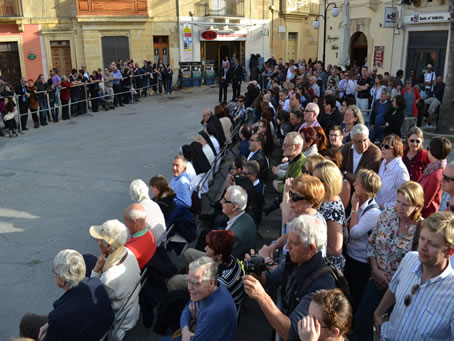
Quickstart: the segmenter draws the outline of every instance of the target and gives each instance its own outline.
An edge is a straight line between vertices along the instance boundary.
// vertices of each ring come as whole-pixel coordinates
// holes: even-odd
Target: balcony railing
[[[205,16],[240,17],[244,17],[244,0],[202,0],[198,2],[197,1],[195,11],[197,16]]]
[[[22,15],[21,3],[20,0],[0,0],[0,17],[21,17]]]

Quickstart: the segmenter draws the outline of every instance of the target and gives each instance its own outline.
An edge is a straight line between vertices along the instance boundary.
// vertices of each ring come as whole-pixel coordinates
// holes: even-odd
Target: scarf
[[[429,163],[423,173],[423,177],[429,176],[431,174],[435,171],[439,169],[443,169],[445,168],[447,163],[446,159],[444,160],[437,160],[431,163]]]

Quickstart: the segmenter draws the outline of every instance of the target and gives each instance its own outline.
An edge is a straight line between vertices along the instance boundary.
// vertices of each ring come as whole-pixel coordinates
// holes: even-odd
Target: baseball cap
[[[115,248],[117,248],[125,244],[127,240],[128,235],[127,228],[123,223],[116,219],[105,221],[102,225],[95,225],[90,227],[89,231],[90,235],[94,238],[104,240],[108,244]]]

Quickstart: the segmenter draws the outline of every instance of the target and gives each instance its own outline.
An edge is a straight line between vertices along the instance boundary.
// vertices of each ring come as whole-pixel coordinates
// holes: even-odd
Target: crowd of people
[[[0,77],[0,110],[4,126],[8,131],[8,136],[13,137],[28,130],[29,113],[31,115],[34,128],[45,126],[50,122],[58,123],[60,119],[65,120],[87,113],[90,108],[94,112],[98,112],[100,107],[107,111],[134,101],[140,101],[140,97],[145,97],[155,94],[172,94],[173,87],[172,82],[174,73],[169,64],[165,65],[160,58],[157,63],[144,60],[142,66],[130,59],[124,60],[120,59],[104,69],[100,68],[89,73],[85,64],[79,70],[73,69],[69,75],[60,75],[56,68],[50,70],[48,78],[41,73],[36,80],[23,78],[18,85],[14,88]],[[0,136],[5,136],[3,129],[0,129]]]
[[[124,223],[114,219],[88,229],[100,249],[100,256],[82,255],[73,250],[63,250],[55,258],[53,268],[57,285],[66,292],[54,304],[54,310],[46,316],[26,314],[20,324],[21,336],[47,340],[97,340],[110,331],[118,341],[136,324],[141,309],[144,326],[151,327],[166,340],[235,340],[237,328],[242,319],[241,307],[246,297],[256,301],[272,329],[284,340],[374,340],[374,332],[382,340],[451,340],[454,336],[454,268],[450,259],[454,252],[454,162],[446,162],[453,146],[448,138],[434,135],[425,151],[423,130],[416,126],[402,128],[403,119],[398,119],[423,91],[434,92],[436,77],[417,88],[414,72],[404,91],[393,91],[402,86],[403,73],[394,78],[375,74],[365,66],[344,71],[334,66],[326,70],[321,62],[296,64],[277,62],[270,57],[260,79],[248,81],[246,94],[240,94],[241,79],[233,91],[234,101],[225,102],[224,84],[220,82],[219,105],[204,110],[196,141],[182,147],[172,162],[172,177],[169,182],[163,175],[154,175],[147,186],[141,179],[130,184],[131,205],[123,213]],[[272,211],[282,219],[283,229],[279,238],[263,246],[258,228]],[[228,174],[217,191],[209,185],[221,166],[223,152],[227,146],[234,155]],[[225,58],[222,73],[226,81],[240,68],[238,61]],[[216,191],[211,207],[201,207],[201,196],[210,191]],[[178,269],[167,256],[172,250],[181,255],[184,264]],[[139,293],[141,274],[146,269],[149,277]],[[275,290],[280,290],[282,305],[273,300]],[[413,92],[412,103],[403,92]],[[155,323],[152,312],[159,308]],[[265,196],[265,185],[272,196]],[[86,309],[97,313],[84,315]]]

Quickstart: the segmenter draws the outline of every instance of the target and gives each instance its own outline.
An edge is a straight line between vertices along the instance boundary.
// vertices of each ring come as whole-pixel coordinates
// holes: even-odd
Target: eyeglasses
[[[253,139],[252,138],[248,140],[251,142],[256,142],[259,140]]]
[[[415,284],[412,288],[411,290],[411,294],[407,294],[409,295],[405,296],[404,301],[405,306],[408,307],[410,305],[412,296],[416,294],[416,293],[419,289],[420,288],[419,284]]]
[[[224,196],[221,200],[225,203],[229,204],[233,204],[233,202],[226,199],[225,198]]]
[[[447,176],[443,173],[442,172],[443,179],[445,182],[449,182],[454,181],[454,178],[449,177]]]
[[[417,139],[410,139],[409,141],[410,143],[414,143],[418,144],[422,143],[422,141]]]
[[[307,200],[307,198],[303,196],[299,196],[298,194],[291,191],[289,191],[289,196],[292,201],[295,202],[306,200]]]
[[[392,146],[388,144],[383,144],[382,142],[381,147],[387,149],[388,150],[389,149],[393,149],[393,146]]]
[[[316,111],[309,110],[305,110],[304,113],[312,113]]]
[[[336,134],[329,134],[329,136],[335,138],[340,137],[340,135]]]
[[[240,175],[246,176],[254,173],[249,173],[244,171],[240,173],[242,174]]]
[[[287,148],[294,145],[295,144],[285,144],[285,142],[282,146],[284,147],[282,148]]]

